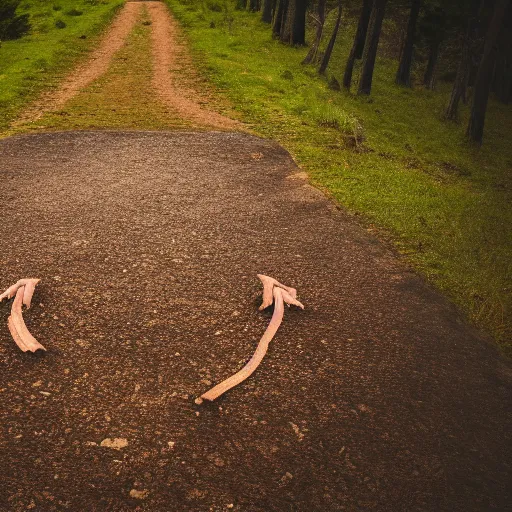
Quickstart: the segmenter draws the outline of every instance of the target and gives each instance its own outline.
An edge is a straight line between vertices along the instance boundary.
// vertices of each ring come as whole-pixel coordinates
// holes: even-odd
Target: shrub
[[[60,19],[55,22],[55,27],[61,29],[65,28],[66,27],[66,23],[62,20]]]
[[[16,11],[20,3],[20,0],[3,0],[0,4],[0,40],[10,40],[17,39],[28,33],[31,27],[28,14],[18,15],[17,16]]]
[[[73,8],[69,10],[64,13],[69,16],[81,16],[83,13],[84,12],[76,9],[77,8]]]

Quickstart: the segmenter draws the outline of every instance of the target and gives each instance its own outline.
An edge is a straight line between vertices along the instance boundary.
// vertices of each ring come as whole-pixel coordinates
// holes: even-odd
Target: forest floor
[[[5,325],[11,304],[0,304],[0,357],[1,475],[0,509],[5,510],[177,511],[333,511],[337,510],[446,511],[506,510],[510,503],[512,369],[490,340],[472,328],[451,304],[351,216],[307,183],[304,173],[278,144],[251,135],[229,102],[218,97],[195,70],[176,25],[161,2],[126,3],[89,62],[63,82],[63,87],[38,99],[5,133],[0,143],[0,201],[7,206],[0,225],[2,288],[25,276],[41,277],[33,307],[25,314],[30,330],[50,350],[42,356],[21,353],[9,338]],[[256,375],[212,404],[196,405],[193,399],[240,368],[252,353],[271,315],[257,310],[261,292],[256,273],[265,273],[297,288],[306,310],[286,309],[284,323]],[[172,48],[181,58],[168,58]]]

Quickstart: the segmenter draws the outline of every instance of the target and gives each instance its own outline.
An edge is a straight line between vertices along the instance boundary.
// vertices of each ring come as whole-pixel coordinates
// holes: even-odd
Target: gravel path
[[[5,288],[21,277],[41,277],[32,309],[25,314],[30,329],[50,351],[41,357],[21,353],[9,338],[6,323],[10,305],[0,304],[0,469],[3,484],[0,499],[1,511],[255,511],[465,511],[510,510],[511,452],[510,392],[511,368],[488,342],[461,321],[453,307],[402,265],[395,256],[305,182],[289,155],[274,144],[248,135],[227,133],[71,132],[14,137],[0,141],[0,200],[4,206],[0,230],[0,287]],[[195,405],[193,399],[240,368],[251,355],[271,315],[258,311],[261,271],[297,288],[307,310],[286,309],[285,320],[260,368],[250,379],[212,404]]]

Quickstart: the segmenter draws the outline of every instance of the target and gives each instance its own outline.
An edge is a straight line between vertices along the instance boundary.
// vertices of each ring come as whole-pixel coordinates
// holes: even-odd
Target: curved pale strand
[[[23,302],[27,305],[27,309],[30,305],[31,299],[34,292],[34,289],[40,280],[40,279],[29,278],[27,279],[22,279],[10,287],[3,293],[0,296],[0,302],[4,300],[5,298],[9,299],[13,297],[16,293],[18,289],[24,286],[29,286],[29,290],[27,292],[27,298]]]
[[[303,311],[305,306],[294,297],[289,294],[286,290],[281,290],[282,295],[285,303],[289,305],[294,305],[300,307]]]
[[[35,291],[35,287],[38,283],[41,280],[37,279],[27,279],[26,281],[24,293],[23,298],[23,303],[28,308],[26,309],[30,309],[31,303],[32,298]]]
[[[10,332],[13,339],[17,345],[23,352],[27,352],[29,350],[28,348],[24,343],[16,329],[15,325],[14,327],[14,322],[11,315],[8,318],[8,327]]]
[[[239,372],[220,383],[201,396],[202,399],[213,401],[227,391],[245,380],[254,372],[261,362],[266,353],[270,342],[276,333],[282,321],[284,314],[284,309],[283,290],[278,287],[274,287],[273,292],[273,296],[275,300],[275,305],[273,315],[266,331],[260,341],[255,352],[249,361]]]
[[[260,305],[259,310],[263,310],[272,304],[273,300],[273,291],[274,287],[279,287],[288,292],[291,297],[296,298],[297,293],[295,289],[284,285],[279,282],[273,278],[265,275],[258,274],[257,276],[263,284],[263,298],[261,306]]]
[[[22,306],[24,293],[25,291],[23,286],[17,290],[15,299],[11,308],[11,316],[9,317],[8,324],[11,330],[11,325],[12,325],[19,338],[29,351],[34,352],[38,350],[46,350],[44,346],[39,343],[31,334],[25,324],[22,314]],[[19,345],[15,337],[15,342]],[[24,349],[20,346],[22,350]]]

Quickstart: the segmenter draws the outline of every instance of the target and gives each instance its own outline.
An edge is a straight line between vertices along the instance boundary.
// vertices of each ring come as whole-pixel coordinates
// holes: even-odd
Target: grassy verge
[[[111,19],[124,0],[26,0],[20,5],[19,13],[29,13],[32,29],[29,35],[18,40],[1,42],[0,51],[0,130],[5,130],[16,115],[45,88],[55,87],[69,69],[93,47],[98,35]]]
[[[166,0],[183,26],[192,48],[197,65],[222,96],[233,103],[243,119],[258,133],[278,140],[309,174],[313,183],[327,191],[350,211],[361,214],[368,228],[392,240],[409,262],[455,301],[476,324],[490,330],[503,346],[509,345],[512,331],[512,210],[510,206],[512,195],[512,148],[509,137],[512,127],[512,108],[490,102],[484,145],[481,149],[468,146],[463,139],[468,107],[462,110],[460,124],[444,122],[440,119],[451,86],[440,83],[436,91],[398,88],[393,83],[397,62],[382,55],[378,59],[372,95],[369,99],[329,89],[326,78],[318,77],[314,69],[300,64],[308,49],[287,47],[273,40],[268,26],[259,21],[259,15],[233,10],[230,3]],[[340,80],[355,28],[354,20],[345,21],[336,45],[329,72]]]
[[[141,17],[137,21],[125,44],[114,56],[107,72],[83,90],[58,111],[48,113],[36,122],[22,128],[23,131],[42,130],[132,129],[147,130],[190,128],[190,124],[179,118],[177,114],[160,102],[152,89],[151,23],[147,9],[143,8]]]

